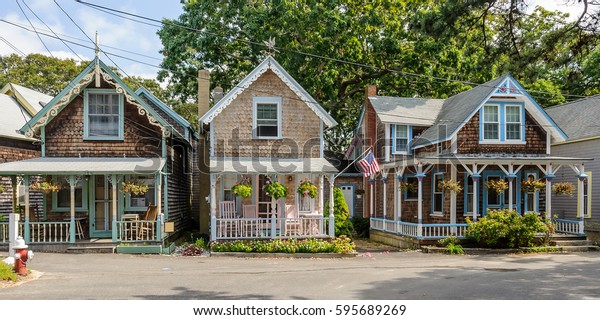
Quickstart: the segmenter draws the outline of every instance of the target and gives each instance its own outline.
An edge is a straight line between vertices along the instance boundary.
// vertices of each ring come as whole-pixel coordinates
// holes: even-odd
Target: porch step
[[[89,253],[108,253],[112,254],[116,252],[115,251],[116,247],[111,245],[107,245],[103,246],[78,246],[68,247],[67,250],[68,253],[74,253],[78,254]]]
[[[552,239],[551,241],[550,239],[550,245],[553,246],[558,246],[562,247],[567,246],[594,246],[594,242],[590,240],[556,240]]]
[[[575,246],[557,246],[557,248],[560,248],[562,252],[579,252],[596,251],[600,251],[600,247],[599,247],[595,245],[577,245]]]

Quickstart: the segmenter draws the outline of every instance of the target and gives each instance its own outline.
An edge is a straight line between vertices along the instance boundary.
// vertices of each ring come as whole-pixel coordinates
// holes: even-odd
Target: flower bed
[[[285,239],[261,240],[243,240],[223,241],[213,242],[211,245],[211,252],[235,252],[258,253],[338,253],[345,254],[355,252],[355,246],[351,239],[344,236],[332,239],[333,240],[313,239]]]

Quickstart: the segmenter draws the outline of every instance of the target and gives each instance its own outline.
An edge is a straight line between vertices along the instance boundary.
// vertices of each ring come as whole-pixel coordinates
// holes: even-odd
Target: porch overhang
[[[445,156],[434,156],[416,157],[394,162],[385,163],[380,166],[384,169],[391,169],[406,166],[412,166],[420,163],[425,164],[452,164],[456,165],[463,164],[492,165],[544,165],[548,164],[559,165],[579,165],[594,160],[591,158],[584,158],[564,157],[540,155],[541,156],[509,155],[461,155],[451,156],[447,155]]]
[[[58,158],[42,157],[0,164],[0,175],[80,175],[103,174],[153,174],[159,172],[164,166],[166,162],[164,158],[68,158]]]
[[[323,158],[301,158],[297,159],[283,158],[245,158],[228,157],[224,158],[210,158],[210,172],[213,173],[262,174],[289,174],[312,173],[336,173],[339,171],[329,161]]]

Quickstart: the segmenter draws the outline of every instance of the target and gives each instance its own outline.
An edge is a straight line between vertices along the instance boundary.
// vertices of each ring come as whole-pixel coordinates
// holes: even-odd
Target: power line
[[[0,40],[2,41],[6,44],[16,52],[23,57],[27,56],[26,55],[25,53],[20,50],[11,43],[6,39],[1,36],[0,35]]]
[[[18,0],[15,0],[17,4],[22,12],[24,16],[27,20],[35,32],[38,38],[46,49],[50,55],[50,56],[54,58],[54,56],[41,38],[37,32],[37,31],[33,25],[30,20],[25,13],[25,12],[20,5]]]

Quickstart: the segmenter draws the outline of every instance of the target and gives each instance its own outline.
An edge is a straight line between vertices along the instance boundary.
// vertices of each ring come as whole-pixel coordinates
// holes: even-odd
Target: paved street
[[[181,299],[368,299],[545,299],[600,299],[600,278],[598,272],[600,265],[600,253],[458,256],[425,254],[418,252],[394,252],[390,253],[374,253],[346,259],[298,259],[156,256],[97,254],[61,254],[39,253],[28,267],[41,273],[38,279],[12,287],[0,289],[0,299]]]

